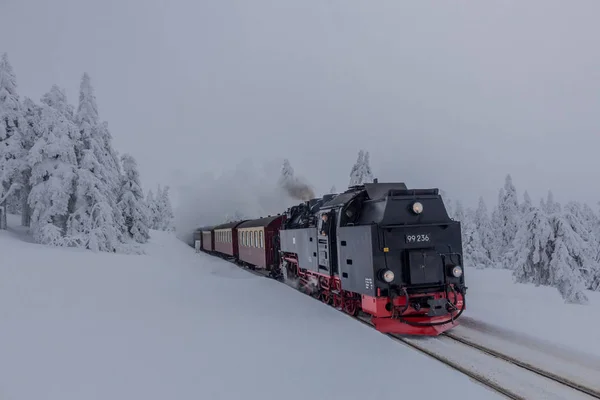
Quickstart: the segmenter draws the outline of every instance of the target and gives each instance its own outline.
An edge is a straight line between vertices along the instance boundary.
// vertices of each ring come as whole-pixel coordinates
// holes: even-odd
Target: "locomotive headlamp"
[[[418,202],[414,202],[412,206],[412,211],[416,214],[421,214],[423,210],[423,206],[422,203]]]
[[[392,270],[387,270],[383,272],[382,276],[384,281],[388,283],[391,283],[394,279],[395,275]]]
[[[454,266],[452,270],[452,275],[457,278],[458,278],[462,275],[463,271],[463,270],[461,266]]]

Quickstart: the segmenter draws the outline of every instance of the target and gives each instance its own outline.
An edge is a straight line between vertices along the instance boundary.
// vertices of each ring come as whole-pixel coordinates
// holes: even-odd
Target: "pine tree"
[[[527,191],[525,191],[524,194],[524,201],[519,208],[520,208],[521,216],[525,216],[527,214],[531,211],[532,211],[533,207],[531,199]]]
[[[169,186],[165,186],[161,192],[160,187],[159,188],[156,199],[157,217],[157,225],[155,229],[166,231],[174,231],[174,215],[173,213],[169,195]]]
[[[487,208],[483,197],[480,196],[477,210],[475,211],[474,222],[482,247],[485,252],[486,258],[490,261],[486,266],[491,266],[491,261],[497,259],[496,242],[493,231],[492,224],[489,217]]]
[[[123,226],[115,219],[115,215],[120,215],[116,202],[114,182],[116,178],[111,175],[115,171],[103,164],[106,154],[104,139],[98,132],[98,112],[95,95],[88,75],[84,74],[81,81],[80,89],[79,104],[76,116],[76,121],[81,137],[75,152],[80,156],[79,164],[75,211],[70,217],[68,228],[69,234],[78,245],[83,246],[94,251],[103,251],[116,252],[123,238],[122,232]]]
[[[330,189],[329,194],[336,194],[337,190],[336,192],[336,188],[334,184]]]
[[[148,217],[149,228],[156,230],[157,226],[156,219],[157,221],[157,212],[156,201],[153,193],[151,189],[147,193],[146,202],[147,211],[146,213]],[[160,191],[160,185],[159,187],[159,193]]]
[[[17,90],[16,76],[5,52],[0,59],[0,229],[6,229],[7,201],[9,197],[18,195],[18,191],[23,187],[24,174],[27,170],[25,161],[26,151],[26,142],[22,132],[23,122],[21,106]]]
[[[370,157],[369,152],[365,152],[364,150],[359,150],[357,161],[352,168],[350,174],[350,180],[349,187],[371,182],[374,180],[370,165]]]
[[[455,208],[454,215],[451,217],[456,221],[463,221],[465,217],[465,212],[462,205],[462,202],[458,200],[455,204]]]
[[[512,246],[514,238],[518,228],[519,214],[519,208],[516,190],[512,182],[511,174],[508,174],[505,179],[504,191],[503,196],[499,198],[499,203],[498,207],[499,211],[500,225],[501,239],[499,249],[501,253],[507,250]]]
[[[552,191],[550,189],[548,192],[546,202],[542,199],[540,203],[540,207],[542,211],[549,215],[554,213],[561,212],[561,205],[557,202],[554,200],[554,196]]]
[[[364,157],[364,161],[362,165],[361,176],[361,184],[367,183],[371,183],[375,180],[374,179],[370,164],[370,155],[368,151],[366,151]]]
[[[31,180],[32,188],[27,199],[32,211],[31,218],[31,225],[34,238],[38,243],[61,245],[67,229],[67,222],[71,206],[74,202],[76,187],[77,160],[75,153],[76,142],[79,138],[79,133],[76,126],[66,111],[68,107],[66,96],[57,86],[53,86],[48,94],[43,96],[40,111],[40,117],[34,129],[41,135],[35,143],[29,153],[28,160],[31,170]]]
[[[463,250],[465,261],[465,266],[472,266],[478,268],[488,268],[491,262],[484,247],[477,227],[476,218],[477,213],[469,208],[464,214],[463,220],[461,222]]]
[[[585,241],[573,228],[573,219],[569,214],[569,210],[565,213],[554,213],[550,215],[539,209],[535,209],[526,216],[515,237],[515,246],[507,254],[508,261],[514,266],[513,275],[516,281],[522,283],[532,282],[536,285],[545,285],[557,287],[565,302],[571,303],[586,304],[588,300],[584,290],[584,282],[581,273],[581,267],[592,262],[588,257],[585,248]]]
[[[121,181],[121,187],[120,194],[117,205],[124,219],[124,223],[128,234],[134,240],[139,243],[146,243],[149,238],[149,224],[147,211],[147,207],[144,201],[137,164],[134,158],[128,154],[124,154],[121,158],[123,166],[123,175]]]

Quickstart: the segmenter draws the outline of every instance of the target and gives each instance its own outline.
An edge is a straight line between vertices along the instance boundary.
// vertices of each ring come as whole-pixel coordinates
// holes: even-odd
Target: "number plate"
[[[410,244],[415,243],[427,243],[431,241],[431,234],[429,233],[423,233],[419,234],[409,234],[405,235],[405,242]]]

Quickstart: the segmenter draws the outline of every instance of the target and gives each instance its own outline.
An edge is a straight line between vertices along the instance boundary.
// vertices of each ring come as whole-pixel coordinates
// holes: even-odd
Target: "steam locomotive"
[[[466,290],[462,258],[461,223],[450,219],[438,189],[408,189],[404,183],[380,183],[376,181],[352,187],[340,194],[330,194],[303,202],[288,209],[281,215],[253,220],[239,221],[215,227],[204,227],[195,232],[195,245],[209,253],[224,257],[274,278],[294,285],[300,290],[351,315],[367,319],[381,332],[405,335],[420,335],[435,336],[455,326],[465,307]]]

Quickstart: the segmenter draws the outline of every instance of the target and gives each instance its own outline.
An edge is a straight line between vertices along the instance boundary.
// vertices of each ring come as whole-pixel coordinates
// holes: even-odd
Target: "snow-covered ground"
[[[455,371],[390,339],[305,295],[274,281],[255,276],[224,261],[194,251],[171,234],[152,231],[152,239],[145,247],[147,255],[120,255],[47,247],[26,242],[18,231],[0,232],[0,398],[13,400],[174,399],[371,399],[397,399],[406,395],[430,398],[459,393],[463,399],[495,399],[500,397]]]
[[[467,296],[467,309],[464,313],[463,324],[491,334],[524,342],[535,342],[539,345],[544,345],[546,349],[552,348],[556,352],[581,353],[596,356],[600,360],[600,293],[587,291],[590,301],[588,305],[566,304],[556,288],[513,283],[511,272],[507,270],[491,269],[480,270],[473,268],[466,268],[465,277],[468,289]]]

